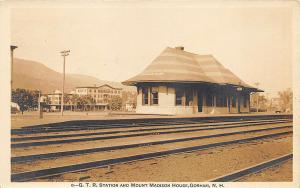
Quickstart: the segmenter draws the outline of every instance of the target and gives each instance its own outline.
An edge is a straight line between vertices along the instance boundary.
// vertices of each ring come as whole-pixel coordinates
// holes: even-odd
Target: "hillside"
[[[13,88],[23,88],[32,90],[36,89],[40,89],[44,93],[50,93],[57,89],[61,90],[62,80],[62,73],[57,72],[38,62],[16,58],[14,61],[13,84]],[[108,84],[115,87],[119,87],[125,90],[135,91],[135,87],[131,87],[125,86],[118,82],[100,80],[94,77],[85,75],[75,74],[66,74],[66,81],[65,88],[66,92],[70,92],[72,90],[76,87],[85,86],[94,86],[95,84],[98,86],[104,84]]]

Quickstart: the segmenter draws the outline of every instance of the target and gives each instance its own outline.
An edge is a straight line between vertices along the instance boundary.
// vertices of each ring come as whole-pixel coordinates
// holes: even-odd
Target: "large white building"
[[[93,100],[89,103],[84,105],[88,109],[98,110],[102,110],[109,109],[109,105],[112,99],[115,97],[121,98],[122,96],[122,88],[117,88],[104,84],[105,85],[98,86],[94,86],[76,87],[75,91],[73,91],[68,94],[64,94],[69,96],[65,98],[64,105],[64,109],[67,110],[71,110],[76,109],[79,107],[76,103],[79,101],[75,102],[76,98],[76,95],[80,97],[84,96],[88,96]],[[56,111],[60,110],[61,106],[62,92],[58,90],[53,91],[55,92],[49,94],[45,94],[49,100],[48,103],[49,106],[51,111]]]
[[[246,113],[250,112],[250,93],[262,91],[245,83],[230,71],[223,66],[211,55],[199,55],[184,51],[183,47],[170,48],[168,47],[140,74],[122,83],[126,85],[136,86],[138,91],[136,113],[164,114],[176,114],[217,113],[221,114],[232,113]]]
[[[115,97],[120,97],[121,99],[122,92],[122,88],[116,88],[111,86],[107,84],[105,84],[100,86],[82,87],[76,87],[75,92],[76,95],[82,96],[86,95],[87,96],[91,96],[95,103],[95,108],[98,109],[107,109],[111,100]]]
[[[46,94],[45,96],[41,96],[41,101],[46,102],[46,99],[43,97],[47,96],[50,108],[51,111],[59,111],[61,108],[61,104],[62,92],[60,90],[56,90],[52,93]],[[72,105],[71,101],[64,101],[64,108],[65,110],[69,110],[72,109]],[[65,96],[69,96],[69,98],[72,97],[72,94],[66,94],[65,92]]]

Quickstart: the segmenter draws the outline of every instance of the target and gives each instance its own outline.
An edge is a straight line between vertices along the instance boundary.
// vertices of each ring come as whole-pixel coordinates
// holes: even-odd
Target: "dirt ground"
[[[293,161],[291,160],[289,160],[277,166],[261,171],[261,172],[250,175],[239,180],[241,182],[259,182],[262,180],[272,182],[288,182],[293,181]]]
[[[202,181],[206,181],[237,170],[245,168],[280,156],[292,152],[292,137],[290,136],[280,138],[263,140],[242,144],[238,144],[212,149],[205,150],[166,156],[163,157],[121,164],[109,167],[92,169],[82,172],[64,174],[56,177],[36,180],[37,181],[99,181],[104,182],[151,181],[169,182],[172,181],[193,181],[197,182]],[[287,168],[280,176],[271,176],[273,177],[272,181],[282,181],[287,180],[291,173],[292,169]],[[262,177],[257,179],[259,181],[269,181],[270,179]],[[244,179],[247,181],[251,181],[251,179]]]

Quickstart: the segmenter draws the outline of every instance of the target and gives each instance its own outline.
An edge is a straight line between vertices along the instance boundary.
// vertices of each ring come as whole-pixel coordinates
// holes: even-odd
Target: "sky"
[[[11,43],[19,47],[15,52],[15,57],[38,61],[57,71],[62,72],[62,58],[59,52],[68,48],[71,52],[66,61],[66,72],[94,76],[102,80],[123,81],[139,73],[144,69],[167,47],[184,46],[186,51],[202,55],[207,54],[213,55],[218,61],[248,84],[260,83],[259,87],[272,96],[276,95],[280,91],[292,86],[292,7],[287,5],[270,6],[270,4],[252,5],[241,3],[237,5],[198,3],[173,3],[169,2],[161,3],[147,1],[135,2],[129,2],[124,4],[112,3],[99,3],[95,6],[73,6],[66,4],[62,5],[57,3],[50,6],[43,5],[27,7],[23,5],[16,5],[11,10]]]

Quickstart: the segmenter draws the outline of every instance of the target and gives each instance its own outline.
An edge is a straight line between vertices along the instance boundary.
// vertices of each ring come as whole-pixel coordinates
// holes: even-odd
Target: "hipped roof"
[[[211,55],[199,55],[188,52],[175,48],[167,47],[144,71],[136,76],[127,80],[121,83],[128,85],[135,85],[139,83],[160,82],[185,83],[209,83],[225,85],[231,85],[243,87],[248,88],[254,91],[262,91],[247,84],[230,71],[221,64]]]

